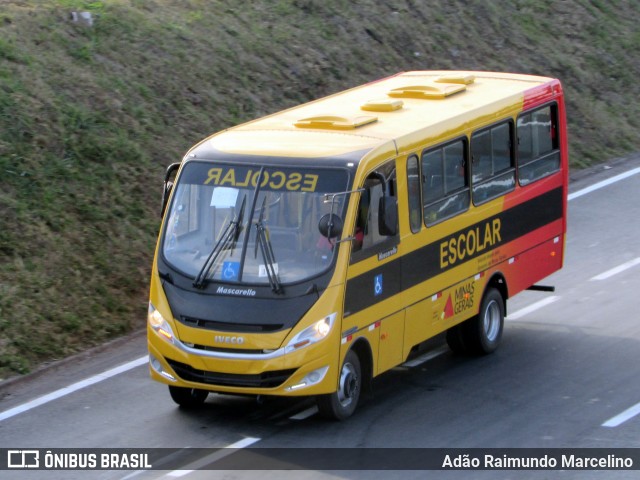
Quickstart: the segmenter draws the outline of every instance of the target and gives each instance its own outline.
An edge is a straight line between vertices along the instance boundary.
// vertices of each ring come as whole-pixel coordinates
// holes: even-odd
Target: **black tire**
[[[361,367],[359,358],[355,352],[349,351],[346,356],[340,371],[338,386],[338,390],[331,394],[317,396],[317,402],[320,414],[326,418],[342,421],[351,416],[355,411],[359,401],[363,383],[362,380]]]
[[[204,404],[209,392],[205,390],[181,387],[169,386],[169,390],[171,397],[175,403],[184,408],[196,408]]]
[[[464,322],[463,327],[464,344],[470,354],[489,354],[496,350],[499,345],[502,336],[504,323],[504,300],[498,290],[490,288],[483,298],[478,315]]]

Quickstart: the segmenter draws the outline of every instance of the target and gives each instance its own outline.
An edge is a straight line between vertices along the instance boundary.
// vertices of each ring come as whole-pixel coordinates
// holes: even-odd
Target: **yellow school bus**
[[[565,240],[568,163],[564,101],[561,83],[556,79],[520,74],[456,71],[415,71],[402,73],[240,125],[210,136],[191,148],[182,160],[167,169],[163,205],[163,220],[152,268],[148,317],[148,342],[151,378],[168,385],[172,400],[186,408],[202,404],[210,392],[247,395],[316,396],[320,413],[335,420],[350,417],[373,378],[404,362],[429,339],[441,334],[454,351],[484,355],[495,350],[501,339],[508,298],[525,289],[548,289],[536,283],[562,267]]]

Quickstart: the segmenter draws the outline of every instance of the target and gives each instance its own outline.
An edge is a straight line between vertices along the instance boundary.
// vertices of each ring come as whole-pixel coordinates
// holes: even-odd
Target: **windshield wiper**
[[[210,272],[221,252],[231,246],[232,251],[238,239],[241,228],[246,202],[246,194],[245,194],[238,214],[235,219],[230,222],[225,228],[222,234],[201,268],[193,283],[194,288],[203,288]]]
[[[263,221],[266,201],[266,196],[264,196],[258,221],[256,223],[256,241],[254,253],[254,257],[257,257],[257,250],[259,245],[264,261],[266,273],[270,284],[274,293],[282,293],[282,286],[278,278],[276,269],[275,268],[275,258],[270,240]]]

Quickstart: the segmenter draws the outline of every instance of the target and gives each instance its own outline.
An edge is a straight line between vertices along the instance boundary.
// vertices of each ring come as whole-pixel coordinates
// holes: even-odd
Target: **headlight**
[[[329,333],[336,319],[337,313],[333,313],[331,314],[308,327],[293,337],[293,339],[289,342],[285,348],[285,353],[289,353],[319,341],[326,337]]]
[[[170,343],[174,343],[174,334],[171,327],[168,323],[156,308],[149,302],[148,317],[148,321],[153,330],[161,337]]]

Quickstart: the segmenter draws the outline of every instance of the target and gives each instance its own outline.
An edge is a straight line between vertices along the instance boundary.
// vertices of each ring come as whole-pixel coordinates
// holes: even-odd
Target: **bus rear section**
[[[316,396],[321,414],[343,420],[355,412],[362,392],[376,376],[406,361],[431,338],[446,332],[447,343],[456,353],[485,354],[493,352],[501,341],[508,298],[527,288],[546,290],[537,283],[562,267],[565,240],[568,163],[563,92],[559,81],[550,78],[512,74],[437,71],[403,73],[241,125],[209,137],[191,149],[181,162],[175,182],[167,177],[164,215],[152,271],[148,323],[151,378],[168,385],[172,398],[183,407],[202,405],[209,392],[249,395]]]

